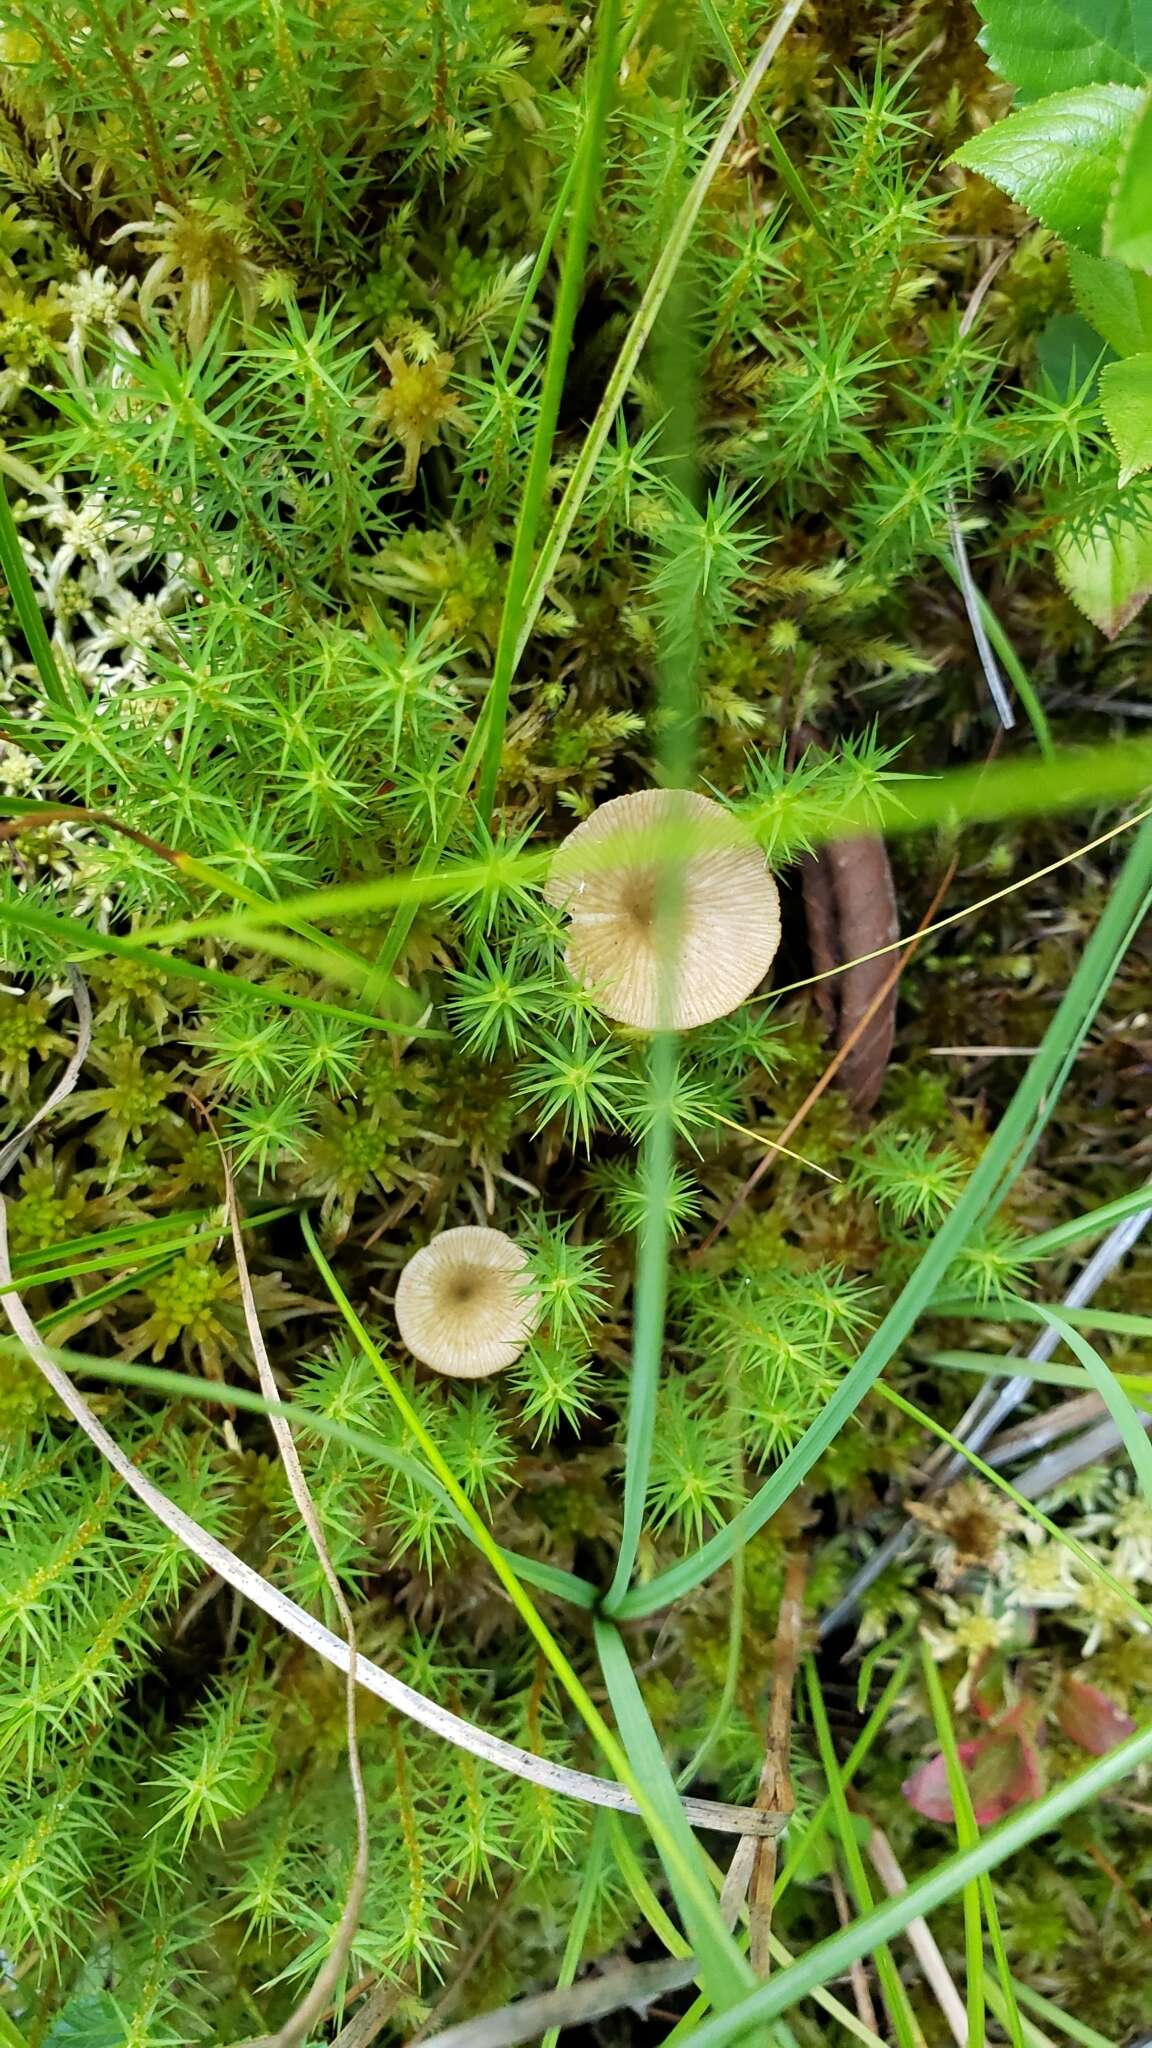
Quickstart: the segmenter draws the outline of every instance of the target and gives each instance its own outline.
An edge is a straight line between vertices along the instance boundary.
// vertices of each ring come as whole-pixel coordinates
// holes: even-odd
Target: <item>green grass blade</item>
[[[522,1554],[504,1549],[503,1554],[519,1577],[572,1606],[586,1612],[592,1612],[598,1606],[601,1596],[600,1589],[578,1575]]]
[[[839,1767],[841,1788],[846,1791],[886,1724],[888,1712],[905,1685],[912,1663],[911,1654],[905,1652],[887,1681],[857,1739],[843,1765]],[[802,1831],[789,1829],[789,1855],[777,1878],[773,1892],[773,1905],[779,1903],[823,1834],[832,1812],[832,1797],[830,1791],[822,1799]]]
[[[1014,1989],[1019,2003],[1053,2028],[1079,2044],[1081,2048],[1116,2048],[1116,2044],[1087,2024],[1062,2012],[1054,2003],[1017,1979],[1013,1979]]]
[[[985,1873],[978,1881],[981,1902],[996,1965],[998,1982],[989,1981],[985,1988],[988,1998],[1009,2037],[1011,2048],[1026,2048],[1025,2038],[1026,2024],[1019,2008],[991,1878]]]
[[[492,677],[481,717],[484,733],[476,800],[480,817],[490,818],[497,784],[513,675],[516,669],[534,547],[547,487],[549,468],[579,301],[583,290],[586,254],[601,177],[604,141],[615,78],[621,0],[601,0],[595,12],[596,45],[591,62],[587,110],[577,147],[577,170],[572,192],[572,210],[551,325],[534,435],[522,492],[507,576]]]
[[[124,940],[62,914],[40,911],[36,906],[8,901],[0,907],[0,931],[6,926],[31,932],[57,942],[64,956],[80,964],[92,952],[131,960],[157,973],[233,993],[240,991],[271,1005],[298,1009],[379,1031],[396,1033],[411,1038],[444,1035],[402,1020],[394,1020],[293,993],[274,983],[255,984],[234,973],[212,969],[143,939]]]
[[[732,1563],[732,1581],[729,1610],[728,1640],[724,1676],[716,1709],[703,1737],[691,1759],[678,1776],[677,1783],[681,1790],[688,1789],[699,1774],[705,1761],[726,1725],[735,1696],[740,1671],[744,1615],[744,1556],[742,1551],[735,1554]]]
[[[1030,1240],[1024,1255],[1031,1261],[1045,1258],[1086,1237],[1103,1235],[1122,1219],[1149,1206],[1152,1192],[1146,1185],[1114,1201],[1082,1214]]]
[[[675,1784],[649,1717],[621,1636],[611,1623],[598,1617],[595,1624],[596,1647],[613,1711],[636,1781],[644,1784],[653,1807],[660,1813],[666,1839],[675,1842],[679,1853],[671,1859],[657,1842],[668,1880],[688,1934],[690,1948],[699,1961],[702,1986],[717,2011],[724,2011],[756,1980],[748,1962],[724,1924],[704,1860],[684,1816]]]
[[[627,1831],[615,1814],[610,1817],[610,1830],[615,1859],[634,1901],[651,1929],[672,1957],[685,1960],[691,1952],[687,1941],[668,1915],[654,1891],[640,1863]]]
[[[646,1063],[652,1119],[643,1145],[641,1169],[644,1203],[633,1302],[632,1353],[625,1432],[625,1471],[622,1531],[616,1566],[603,1605],[610,1616],[628,1591],[638,1553],[651,1468],[663,1354],[670,1238],[666,1197],[676,1156],[672,1112],[679,1062],[678,1042],[672,1031],[660,1030],[651,1039]],[[696,631],[676,633],[661,623],[659,657],[659,781],[670,788],[690,787],[697,735],[698,702],[696,667],[699,650]],[[693,453],[696,421],[697,379],[691,320],[686,316],[677,326],[668,325],[657,335],[657,381],[666,414],[662,445],[669,480],[690,502],[698,493]],[[665,1001],[671,1010],[677,970],[676,953],[684,874],[681,847],[672,845],[659,879],[656,934]],[[692,564],[682,560],[672,565],[676,594],[671,601],[671,617],[692,616],[696,592]]]
[[[1020,2014],[1018,2000],[1009,2006],[995,1977],[989,1977],[986,1989],[990,2008],[1012,2043],[1012,2048],[1057,2048],[1057,2044],[1034,2023]]]
[[[614,1614],[627,1593],[639,1546],[649,1479],[663,1349],[667,1284],[668,1235],[666,1191],[673,1163],[674,1144],[669,1107],[678,1054],[671,1033],[661,1032],[654,1039],[650,1056],[650,1068],[657,1106],[643,1152],[645,1210],[638,1254],[633,1310],[633,1341],[625,1432],[625,1479],[621,1540],[614,1574],[604,1602],[605,1613]]]
[[[841,806],[833,820],[824,803],[801,798],[789,806],[786,819],[773,819],[779,858],[863,831],[895,835],[940,828],[951,830],[966,822],[992,822],[1125,800],[1146,791],[1152,781],[1152,741],[1119,741],[1095,749],[1063,750],[1049,762],[1034,761],[1025,769],[1014,760],[949,771],[937,777],[911,778]],[[274,903],[254,905],[241,916],[216,915],[147,928],[150,944],[169,944],[209,936],[255,943],[255,934],[269,924],[295,926],[387,908],[412,908],[486,889],[496,882],[530,885],[543,882],[551,857],[550,850],[490,860],[435,866],[438,850],[430,843],[427,860],[398,874],[297,893]],[[377,966],[384,972],[395,962],[385,947]]]
[[[171,1263],[171,1255],[166,1254],[153,1259],[84,1296],[82,1301],[73,1300],[50,1311],[41,1318],[40,1326],[43,1331],[48,1331],[73,1317],[82,1310],[86,1316],[128,1293],[135,1291],[150,1280],[169,1270]]]
[[[820,1684],[811,1659],[805,1662],[806,1685],[812,1719],[845,1869],[859,1910],[866,1913],[873,1907],[873,1898],[858,1839],[853,1828],[842,1776],[838,1765]],[[872,1952],[884,1998],[900,2048],[922,2048],[922,2034],[911,2008],[906,1991],[886,1942],[878,1942]]]
[[[1025,1376],[1039,1383],[1090,1391],[1093,1383],[1082,1368],[1020,1358],[1009,1354],[960,1351],[941,1351],[927,1354],[924,1362],[932,1367],[978,1374],[987,1377],[1012,1377]],[[1112,1376],[1139,1404],[1141,1397],[1152,1396],[1152,1383],[1147,1375],[1117,1374]]]
[[[921,1639],[921,1655],[923,1675],[938,1738],[944,1756],[958,1847],[968,1851],[980,1841],[978,1828],[941,1679],[927,1644]],[[962,1889],[962,1906],[964,1922],[968,2048],[983,2048],[986,2004],[981,1885],[989,1883],[987,1877],[971,1879]]]
[[[1072,1309],[1061,1303],[1047,1304],[1034,1302],[1018,1297],[1009,1297],[1000,1303],[942,1296],[928,1305],[931,1314],[952,1319],[968,1319],[1011,1324],[1016,1321],[1047,1322],[1050,1313],[1058,1314],[1075,1328],[1102,1331],[1121,1335],[1147,1337],[1152,1335],[1152,1318],[1131,1312],[1109,1311],[1094,1308]],[[1021,1361],[1021,1367],[1031,1362]]]
[[[804,0],[787,0],[737,91],[715,139],[679,209],[659,255],[543,545],[525,601],[521,626],[514,652],[514,668],[524,653],[546,592],[559,563],[600,454],[607,441],[684,256],[710,188],[776,54],[800,12]]]
[[[901,1893],[813,1947],[804,1956],[742,1999],[733,2009],[714,2015],[690,2036],[694,2048],[725,2048],[729,2042],[755,2040],[753,2029],[789,2010],[801,1999],[846,1972],[880,1943],[901,1934],[913,1919],[925,1917],[953,1899],[972,1878],[992,1870],[1090,1804],[1152,1759],[1152,1724],[1138,1732],[1035,1803],[1017,1811],[986,1834],[975,1848],[953,1854]]]
[[[0,477],[0,565],[9,588],[20,628],[28,645],[47,696],[57,704],[66,705],[70,702],[51,644],[23,553],[5,482]]]
[[[1050,726],[1036,690],[999,620],[980,591],[976,589],[975,597],[981,621],[988,638],[1016,690],[1042,754],[1050,758],[1053,752]],[[963,582],[957,565],[949,553],[943,553],[940,559],[957,587],[963,591]]]
[[[365,1431],[335,1421],[300,1402],[289,1400],[274,1403],[252,1388],[170,1371],[160,1367],[97,1358],[62,1347],[48,1347],[51,1358],[75,1377],[95,1378],[170,1396],[178,1400],[222,1406],[266,1417],[278,1416],[302,1432],[342,1444],[371,1461],[392,1467],[411,1483],[431,1492],[451,1514],[464,1535],[471,1534],[443,1487],[417,1460],[384,1444]],[[18,1339],[4,1332],[0,1337],[0,1351],[17,1357],[25,1355]]]
[[[411,1483],[431,1493],[450,1514],[463,1535],[471,1542],[474,1534],[448,1494],[428,1468],[353,1426],[339,1424],[304,1404],[288,1400],[273,1405],[254,1389],[169,1371],[159,1367],[96,1358],[67,1349],[50,1347],[50,1356],[76,1377],[101,1378],[113,1384],[139,1387],[179,1399],[220,1405],[263,1416],[280,1416],[299,1430],[343,1444],[369,1460],[392,1467]],[[502,1554],[516,1575],[581,1609],[591,1610],[599,1598],[597,1590],[581,1579],[548,1564],[505,1550]],[[23,1356],[19,1341],[0,1333],[0,1350]]]
[[[133,1260],[163,1260],[204,1240],[206,1232],[199,1230],[137,1249],[131,1246],[119,1249],[111,1248],[103,1255],[38,1269],[23,1270],[19,1275],[22,1287],[27,1289],[131,1264]]]
[[[144,1249],[151,1240],[178,1225],[185,1229],[211,1224],[213,1235],[223,1234],[224,1222],[219,1206],[182,1210],[159,1216],[144,1216],[132,1222],[67,1240],[67,1256],[78,1255],[115,1246]],[[252,1231],[295,1212],[295,1204],[286,1204],[276,1208],[254,1211],[243,1220],[243,1229]],[[45,1250],[34,1250],[13,1256],[11,1261],[14,1277],[23,1278],[28,1269],[45,1256]]]
[[[622,1618],[651,1613],[690,1591],[733,1555],[782,1506],[846,1423],[929,1305],[949,1267],[972,1233],[984,1223],[1028,1158],[1057,1101],[1061,1080],[1082,1044],[1117,966],[1152,900],[1152,821],[1145,821],[1045,1036],[996,1132],[955,1205],[898,1298],[822,1412],[772,1476],[738,1515],[693,1555],[624,1597],[616,1612]]]
[[[1075,1330],[1069,1321],[1055,1311],[1046,1311],[1045,1320],[1058,1330],[1062,1339],[1079,1359],[1117,1428],[1145,1499],[1152,1504],[1152,1447],[1132,1403],[1104,1360],[1088,1340]]]
[[[557,1988],[564,1989],[575,1981],[592,1917],[597,1891],[606,1859],[609,1839],[608,1815],[602,1811],[596,1814],[585,1855],[582,1881],[569,1927],[557,1980]],[[542,2037],[541,2048],[557,2048],[561,2029],[553,2027]]]
[[[577,149],[568,165],[549,216],[545,231],[524,288],[519,306],[500,363],[501,373],[506,376],[511,370],[517,348],[523,334],[570,202],[577,173],[581,160],[581,151]]]

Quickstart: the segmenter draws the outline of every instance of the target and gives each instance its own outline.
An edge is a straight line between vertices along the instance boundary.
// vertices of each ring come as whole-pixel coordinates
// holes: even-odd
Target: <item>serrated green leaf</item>
[[[1152,270],[1152,94],[1145,98],[1141,114],[1129,132],[1122,155],[1105,223],[1103,245],[1106,254],[1142,271]]]
[[[1102,84],[1051,96],[1008,116],[961,147],[954,160],[981,173],[1076,248],[1099,254],[1106,214],[1130,132],[1143,105],[1142,95],[1121,84]]]
[[[93,1996],[80,1996],[72,1998],[54,2021],[43,2041],[43,2048],[121,2048],[125,2038],[125,2024],[109,1994],[100,1993]]]
[[[1089,529],[1067,530],[1057,540],[1054,557],[1060,582],[1075,604],[1109,638],[1114,638],[1139,611],[1152,591],[1152,521],[1122,525],[1110,521]]]
[[[1138,473],[1152,466],[1152,352],[1144,352],[1108,365],[1100,376],[1101,407],[1107,427],[1122,464],[1121,485]]]
[[[1152,349],[1152,279],[1120,262],[1074,250],[1069,252],[1069,276],[1076,304],[1082,316],[1121,357]]]
[[[1152,0],[978,0],[985,26],[978,39],[993,69],[1015,85],[1021,100],[1029,100],[1095,83],[1139,85],[1152,65]]]

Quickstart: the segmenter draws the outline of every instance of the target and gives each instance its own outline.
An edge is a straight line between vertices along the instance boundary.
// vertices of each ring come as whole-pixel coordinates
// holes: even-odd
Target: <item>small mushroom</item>
[[[539,1298],[526,1279],[529,1261],[523,1249],[502,1231],[467,1225],[440,1233],[409,1260],[401,1272],[394,1303],[401,1337],[415,1357],[439,1373],[462,1379],[483,1379],[513,1364],[522,1352],[539,1318]]]
[[[753,992],[769,969],[780,940],[778,889],[757,844],[722,806],[692,791],[650,789],[604,802],[558,848],[546,889],[547,901],[569,913],[567,962],[574,979],[592,989],[609,1018],[641,1029],[689,1029],[730,1013]],[[670,962],[657,930],[656,913],[661,871],[677,827],[686,828],[686,846],[678,870],[675,961]],[[661,859],[644,851],[643,839],[659,828]],[[620,840],[619,857],[611,855],[612,838]]]

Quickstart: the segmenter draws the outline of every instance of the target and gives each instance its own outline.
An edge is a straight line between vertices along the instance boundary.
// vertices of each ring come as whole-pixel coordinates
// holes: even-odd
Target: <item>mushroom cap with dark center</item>
[[[401,1272],[394,1302],[402,1341],[421,1362],[446,1375],[466,1379],[482,1379],[513,1364],[527,1344],[539,1315],[539,1299],[527,1279],[529,1261],[524,1250],[502,1231],[467,1225],[441,1233],[409,1260]]]
[[[614,1020],[643,1029],[686,1029],[728,1014],[750,995],[767,973],[780,941],[779,893],[759,847],[724,807],[694,792],[651,789],[611,800],[599,807],[559,846],[545,891],[549,902],[564,909],[570,919],[566,960],[574,979],[593,990],[603,1011]],[[668,931],[676,935],[671,948],[660,918],[662,877],[668,892]],[[644,841],[659,834],[659,852],[646,855]],[[674,835],[683,827],[684,850],[677,861]]]

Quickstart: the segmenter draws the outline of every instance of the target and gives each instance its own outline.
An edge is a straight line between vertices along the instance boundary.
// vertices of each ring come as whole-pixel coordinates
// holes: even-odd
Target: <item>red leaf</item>
[[[946,1823],[953,1819],[952,1799],[948,1781],[946,1761],[942,1753],[938,1753],[921,1766],[902,1787],[903,1794],[916,1811],[928,1819]],[[960,1743],[958,1749],[962,1768],[966,1768],[973,1754],[980,1746],[979,1741]]]
[[[1043,1771],[1038,1746],[1030,1736],[1016,1729],[1003,1730],[958,1744],[958,1757],[968,1786],[975,1817],[980,1826],[991,1824],[1039,1795],[1043,1788]],[[953,1822],[954,1815],[945,1759],[940,1753],[927,1761],[901,1788],[912,1807],[924,1817],[944,1823]]]
[[[1062,1732],[1080,1747],[1094,1755],[1104,1755],[1135,1732],[1135,1723],[1098,1689],[1072,1677],[1066,1677],[1057,1707],[1057,1719]]]

